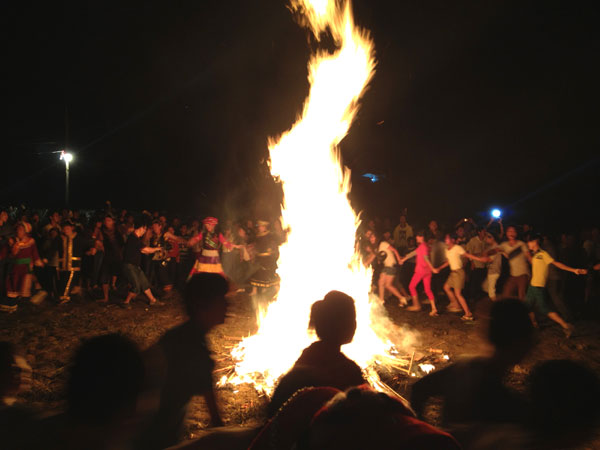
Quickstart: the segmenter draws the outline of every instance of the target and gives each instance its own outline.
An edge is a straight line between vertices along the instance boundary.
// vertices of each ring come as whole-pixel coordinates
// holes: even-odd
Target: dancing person
[[[508,259],[510,270],[510,275],[506,281],[503,288],[502,297],[509,297],[515,295],[515,291],[519,299],[524,300],[530,276],[529,264],[531,259],[527,246],[524,242],[517,239],[517,229],[513,226],[509,226],[506,230],[507,241],[500,244],[499,247],[503,254]]]
[[[263,300],[269,301],[276,295],[279,285],[280,279],[276,272],[277,268],[277,261],[279,257],[279,246],[276,238],[269,228],[269,222],[260,219],[256,223],[257,227],[254,245],[255,256],[254,263],[257,267],[255,271],[251,276],[249,281],[252,288],[252,296],[267,297],[264,299],[256,299],[259,303]]]
[[[486,262],[490,261],[490,257],[479,257],[466,252],[462,246],[456,244],[457,238],[455,235],[447,234],[445,238],[447,261],[437,268],[433,268],[433,272],[437,273],[444,268],[449,266],[451,271],[444,285],[444,289],[450,301],[450,305],[446,309],[451,312],[458,312],[462,310],[465,314],[460,318],[465,321],[472,321],[474,318],[465,299],[462,294],[465,282],[465,274],[462,257],[474,260]]]
[[[229,289],[227,280],[218,273],[199,273],[192,276],[186,284],[184,294],[184,299],[188,317],[186,322],[166,332],[153,347],[146,352],[147,365],[151,384],[156,384],[160,392],[160,405],[157,413],[141,436],[137,447],[141,449],[161,449],[174,445],[180,438],[189,401],[196,395],[204,397],[210,416],[210,426],[223,426],[214,390],[213,373],[215,364],[207,345],[207,334],[212,328],[224,323],[227,306],[226,295]]]
[[[62,304],[71,301],[71,294],[77,294],[81,291],[80,282],[81,267],[82,259],[85,254],[94,255],[97,249],[91,246],[91,242],[87,241],[76,231],[75,226],[72,222],[67,221],[62,224],[61,248],[58,267],[61,286],[60,303]]]
[[[487,246],[486,255],[492,260],[487,266],[487,275],[482,284],[482,289],[487,293],[490,300],[495,301],[497,300],[496,285],[499,278],[500,278],[502,266],[502,256],[498,247],[497,239],[493,234],[488,232],[484,238]]]
[[[477,300],[481,298],[482,284],[487,274],[486,264],[480,261],[471,261],[469,276],[469,280],[467,284],[469,294],[472,299]],[[477,227],[477,234],[470,239],[465,246],[465,250],[469,253],[478,256],[483,256],[487,248],[486,235],[487,233],[484,227]]]
[[[194,274],[203,272],[224,274],[219,255],[219,251],[223,245],[230,247],[235,245],[226,240],[222,234],[216,231],[216,227],[218,224],[218,219],[214,217],[206,217],[203,221],[203,226],[202,231],[188,241],[188,246],[193,247],[200,244],[200,251],[188,277],[191,278]]]
[[[97,235],[97,239],[99,242],[99,247],[104,253],[100,269],[100,281],[102,285],[103,298],[98,302],[109,303],[109,285],[111,290],[116,290],[116,282],[118,275],[122,273],[124,241],[123,236],[115,225],[115,220],[110,214],[106,214],[104,218],[102,227]]]
[[[352,341],[356,328],[356,312],[353,298],[344,293],[337,291],[330,291],[323,299],[312,304],[309,325],[314,329],[319,339],[304,350],[290,371],[282,377],[275,390],[268,409],[269,416],[273,416],[282,405],[299,389],[310,386],[329,386],[342,390],[365,383],[360,367],[341,352],[341,346]]]
[[[409,289],[412,299],[412,305],[406,308],[410,311],[421,311],[421,306],[417,291],[417,285],[422,281],[424,289],[431,306],[430,316],[438,316],[438,311],[435,302],[434,294],[431,289],[431,280],[433,267],[429,258],[429,248],[425,240],[425,231],[418,231],[416,234],[416,241],[418,245],[417,249],[408,254],[399,261],[400,265],[404,264],[406,260],[416,257],[416,261],[414,273],[410,282]]]
[[[370,240],[374,247],[378,249],[377,259],[380,259],[383,266],[380,273],[378,283],[378,289],[379,297],[382,301],[385,300],[385,291],[387,290],[393,294],[398,299],[400,306],[405,307],[408,302],[405,295],[404,295],[395,287],[394,282],[397,274],[396,263],[400,262],[401,258],[396,249],[388,242],[382,239],[377,246],[377,243],[378,236],[374,231],[371,236]]]
[[[34,266],[43,266],[35,241],[28,233],[31,231],[31,226],[27,223],[20,222],[16,227],[16,238],[8,240],[11,247],[11,255],[13,259],[13,265],[7,280],[7,297],[12,300],[1,308],[11,313],[17,309],[17,304],[15,300],[19,297],[23,299],[29,299],[31,296],[31,289],[33,281],[33,270]]]
[[[531,258],[532,264],[532,276],[530,284],[527,290],[525,302],[530,309],[530,317],[533,325],[537,327],[537,322],[535,316],[536,310],[543,314],[561,326],[567,338],[570,337],[573,331],[573,325],[568,323],[556,312],[551,309],[547,299],[546,286],[548,275],[549,264],[562,270],[571,272],[577,275],[583,275],[587,274],[587,270],[573,268],[555,260],[545,251],[541,249],[540,244],[541,238],[537,235],[530,235],[528,239],[527,245],[532,254]]]
[[[150,283],[141,268],[141,258],[142,254],[151,255],[160,249],[142,245],[141,238],[146,234],[147,228],[145,220],[138,220],[134,226],[134,230],[128,237],[123,252],[123,270],[130,285],[130,290],[123,304],[129,306],[132,299],[137,296],[143,293],[149,298],[149,305],[157,304],[157,300],[152,293]]]

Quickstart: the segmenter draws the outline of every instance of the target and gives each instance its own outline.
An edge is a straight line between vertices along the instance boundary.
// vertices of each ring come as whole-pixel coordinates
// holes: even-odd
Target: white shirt
[[[396,261],[394,253],[392,252],[392,248],[390,244],[386,241],[382,241],[380,244],[379,248],[379,252],[383,252],[382,251],[386,253],[386,257],[384,261],[384,266],[387,267],[394,267]]]
[[[461,256],[466,253],[465,249],[459,245],[455,245],[450,249],[446,248],[446,257],[449,263],[449,266],[452,271],[459,270],[463,268],[463,262]]]

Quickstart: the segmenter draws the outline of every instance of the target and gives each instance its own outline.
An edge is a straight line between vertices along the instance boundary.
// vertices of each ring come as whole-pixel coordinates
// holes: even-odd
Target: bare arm
[[[491,262],[491,258],[490,258],[487,256],[477,256],[469,253],[465,253],[461,256],[463,256],[471,260],[474,260],[485,263],[490,262]]]
[[[551,264],[562,270],[571,272],[577,275],[583,275],[587,274],[587,270],[583,269],[580,269],[572,268],[562,263],[557,261],[553,261]],[[600,267],[600,263],[598,266]]]
[[[449,262],[447,261],[441,265],[437,267],[438,268],[432,266],[432,270],[434,273],[438,273],[445,268],[449,266]]]
[[[403,264],[401,262],[402,258],[400,256],[398,252],[394,247],[390,245],[390,247],[392,251],[395,256],[396,259],[399,264]]]
[[[141,253],[146,254],[151,254],[156,252],[160,250],[160,248],[149,247],[145,247],[141,249]]]

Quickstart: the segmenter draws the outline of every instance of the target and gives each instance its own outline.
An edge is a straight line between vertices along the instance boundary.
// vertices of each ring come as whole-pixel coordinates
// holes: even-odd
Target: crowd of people
[[[205,400],[213,428],[224,424],[213,378],[215,365],[207,345],[207,332],[225,321],[230,288],[227,279],[219,274],[203,272],[193,275],[187,282],[183,294],[188,316],[185,322],[168,331],[152,346],[142,353],[129,338],[116,334],[100,335],[84,341],[73,357],[66,388],[67,408],[63,413],[40,417],[14,403],[15,397],[31,378],[31,369],[12,344],[0,342],[0,440],[6,449],[65,449],[159,449],[168,448],[191,449],[311,450],[324,449],[423,449],[553,449],[572,448],[591,439],[600,414],[600,377],[580,363],[564,360],[549,360],[536,365],[528,380],[526,392],[518,392],[505,385],[505,375],[535,347],[534,329],[526,304],[517,298],[502,299],[492,305],[487,336],[494,351],[489,355],[458,361],[417,381],[412,388],[410,402],[400,396],[378,392],[369,387],[359,366],[341,352],[341,346],[353,340],[356,328],[355,300],[343,292],[333,291],[312,305],[308,327],[314,329],[318,339],[303,351],[292,368],[281,378],[271,399],[267,420],[260,426],[213,431],[196,440],[180,443],[186,410],[192,397],[201,396]],[[442,397],[442,429],[426,422],[426,410],[430,397]]]
[[[434,220],[423,230],[414,231],[403,215],[395,227],[388,221],[368,220],[357,233],[356,247],[362,254],[364,264],[373,266],[373,292],[385,302],[389,294],[410,314],[419,314],[429,302],[431,316],[459,312],[466,324],[474,321],[473,307],[486,296],[492,301],[488,335],[493,354],[457,362],[414,383],[409,401],[371,389],[360,367],[340,350],[355,338],[356,320],[355,300],[343,292],[332,291],[312,305],[309,326],[319,339],[304,350],[288,373],[281,378],[271,398],[266,422],[257,428],[212,433],[198,440],[184,443],[177,448],[323,449],[394,448],[421,449],[564,448],[589,439],[600,414],[600,383],[597,375],[580,364],[562,360],[542,362],[531,374],[526,392],[516,392],[507,386],[503,377],[535,347],[534,331],[541,317],[559,323],[568,338],[573,331],[572,321],[597,297],[600,244],[598,229],[590,229],[580,244],[568,233],[557,242],[527,226],[506,226],[499,219],[480,226],[468,218],[443,231]],[[188,404],[193,396],[204,397],[213,427],[223,426],[213,375],[214,364],[207,341],[207,332],[224,322],[228,297],[238,290],[268,297],[276,296],[278,247],[286,237],[278,223],[264,220],[219,223],[214,216],[187,222],[158,213],[129,214],[108,209],[93,217],[70,211],[13,215],[0,210],[0,226],[3,311],[14,312],[24,302],[54,301],[58,307],[78,295],[100,303],[117,302],[127,308],[138,296],[154,306],[180,290],[189,320],[165,333],[155,345],[143,351],[122,335],[102,335],[85,341],[73,357],[66,391],[68,408],[62,415],[41,418],[13,405],[15,396],[31,376],[31,369],[11,344],[0,343],[0,392],[2,399],[0,438],[7,448],[90,448],[162,449],[179,444]],[[427,422],[427,405],[431,397],[442,397],[442,430]]]
[[[74,295],[92,299],[100,303],[118,302],[125,307],[130,307],[131,301],[139,296],[144,297],[149,305],[156,305],[169,298],[175,289],[182,290],[187,279],[195,273],[206,272],[223,273],[240,290],[248,289],[250,293],[265,292],[272,296],[278,283],[276,272],[279,245],[283,239],[281,228],[264,220],[247,220],[235,223],[228,221],[219,226],[218,218],[210,217],[184,222],[177,217],[167,218],[166,214],[144,212],[133,215],[124,210],[117,213],[110,208],[97,213],[85,214],[72,210],[11,214],[6,209],[0,212],[0,311],[13,312],[24,302],[39,304],[45,300],[59,304],[68,303]],[[126,289],[127,293],[120,300],[117,293]]]
[[[389,220],[368,222],[359,236],[358,245],[366,264],[372,264],[374,271],[373,288],[383,300],[388,294],[397,298],[400,306],[411,312],[421,311],[423,302],[431,304],[430,316],[440,315],[439,298],[447,298],[446,313],[462,313],[463,321],[470,322],[475,318],[471,309],[478,300],[485,298],[495,301],[510,297],[516,297],[525,302],[530,310],[532,323],[537,326],[537,316],[546,317],[560,325],[569,338],[574,328],[571,321],[586,312],[595,304],[599,294],[600,246],[600,232],[598,227],[583,231],[579,242],[573,234],[563,233],[558,236],[536,232],[530,225],[510,225],[505,227],[501,219],[494,219],[485,224],[478,224],[472,219],[462,219],[455,225],[442,230],[433,219],[425,229],[414,231],[403,214],[395,228]]]

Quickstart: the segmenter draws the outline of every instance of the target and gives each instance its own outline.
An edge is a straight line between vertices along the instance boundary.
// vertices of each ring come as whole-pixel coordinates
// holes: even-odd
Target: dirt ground
[[[63,388],[68,374],[69,360],[82,339],[104,333],[119,332],[133,339],[143,349],[149,347],[168,329],[186,320],[180,299],[175,295],[162,306],[149,307],[142,300],[134,301],[132,309],[124,309],[117,303],[106,305],[97,304],[88,298],[76,298],[68,304],[59,306],[46,302],[40,305],[22,304],[16,313],[0,315],[0,340],[10,340],[22,350],[33,370],[32,388],[21,395],[20,403],[42,413],[60,411],[64,406]],[[418,332],[419,337],[415,352],[414,371],[421,375],[418,368],[419,363],[431,363],[440,367],[462,356],[480,354],[487,351],[483,334],[489,302],[482,299],[475,307],[476,322],[462,323],[459,315],[446,313],[432,319],[425,311],[412,313],[400,308],[392,301],[385,303],[388,313],[395,324]],[[531,369],[537,362],[548,359],[567,358],[584,362],[600,374],[600,321],[589,319],[576,322],[576,331],[570,339],[566,339],[560,328],[552,323],[541,322],[536,346],[532,354],[509,375],[508,382],[517,389],[522,389],[524,380]],[[243,337],[257,330],[248,295],[241,293],[232,298],[226,323],[211,332],[210,341],[217,364],[215,378],[220,378],[232,364],[229,354],[233,346]],[[263,419],[267,398],[248,386],[230,387],[217,388],[225,424],[248,426],[259,424]],[[201,399],[192,403],[189,413],[187,429],[188,439],[200,436],[208,425],[208,414]],[[400,394],[406,396],[415,379],[400,372],[392,373],[383,370],[380,377]],[[429,414],[430,420],[437,422],[439,409],[434,404]],[[442,359],[443,354],[450,356],[448,361]]]

